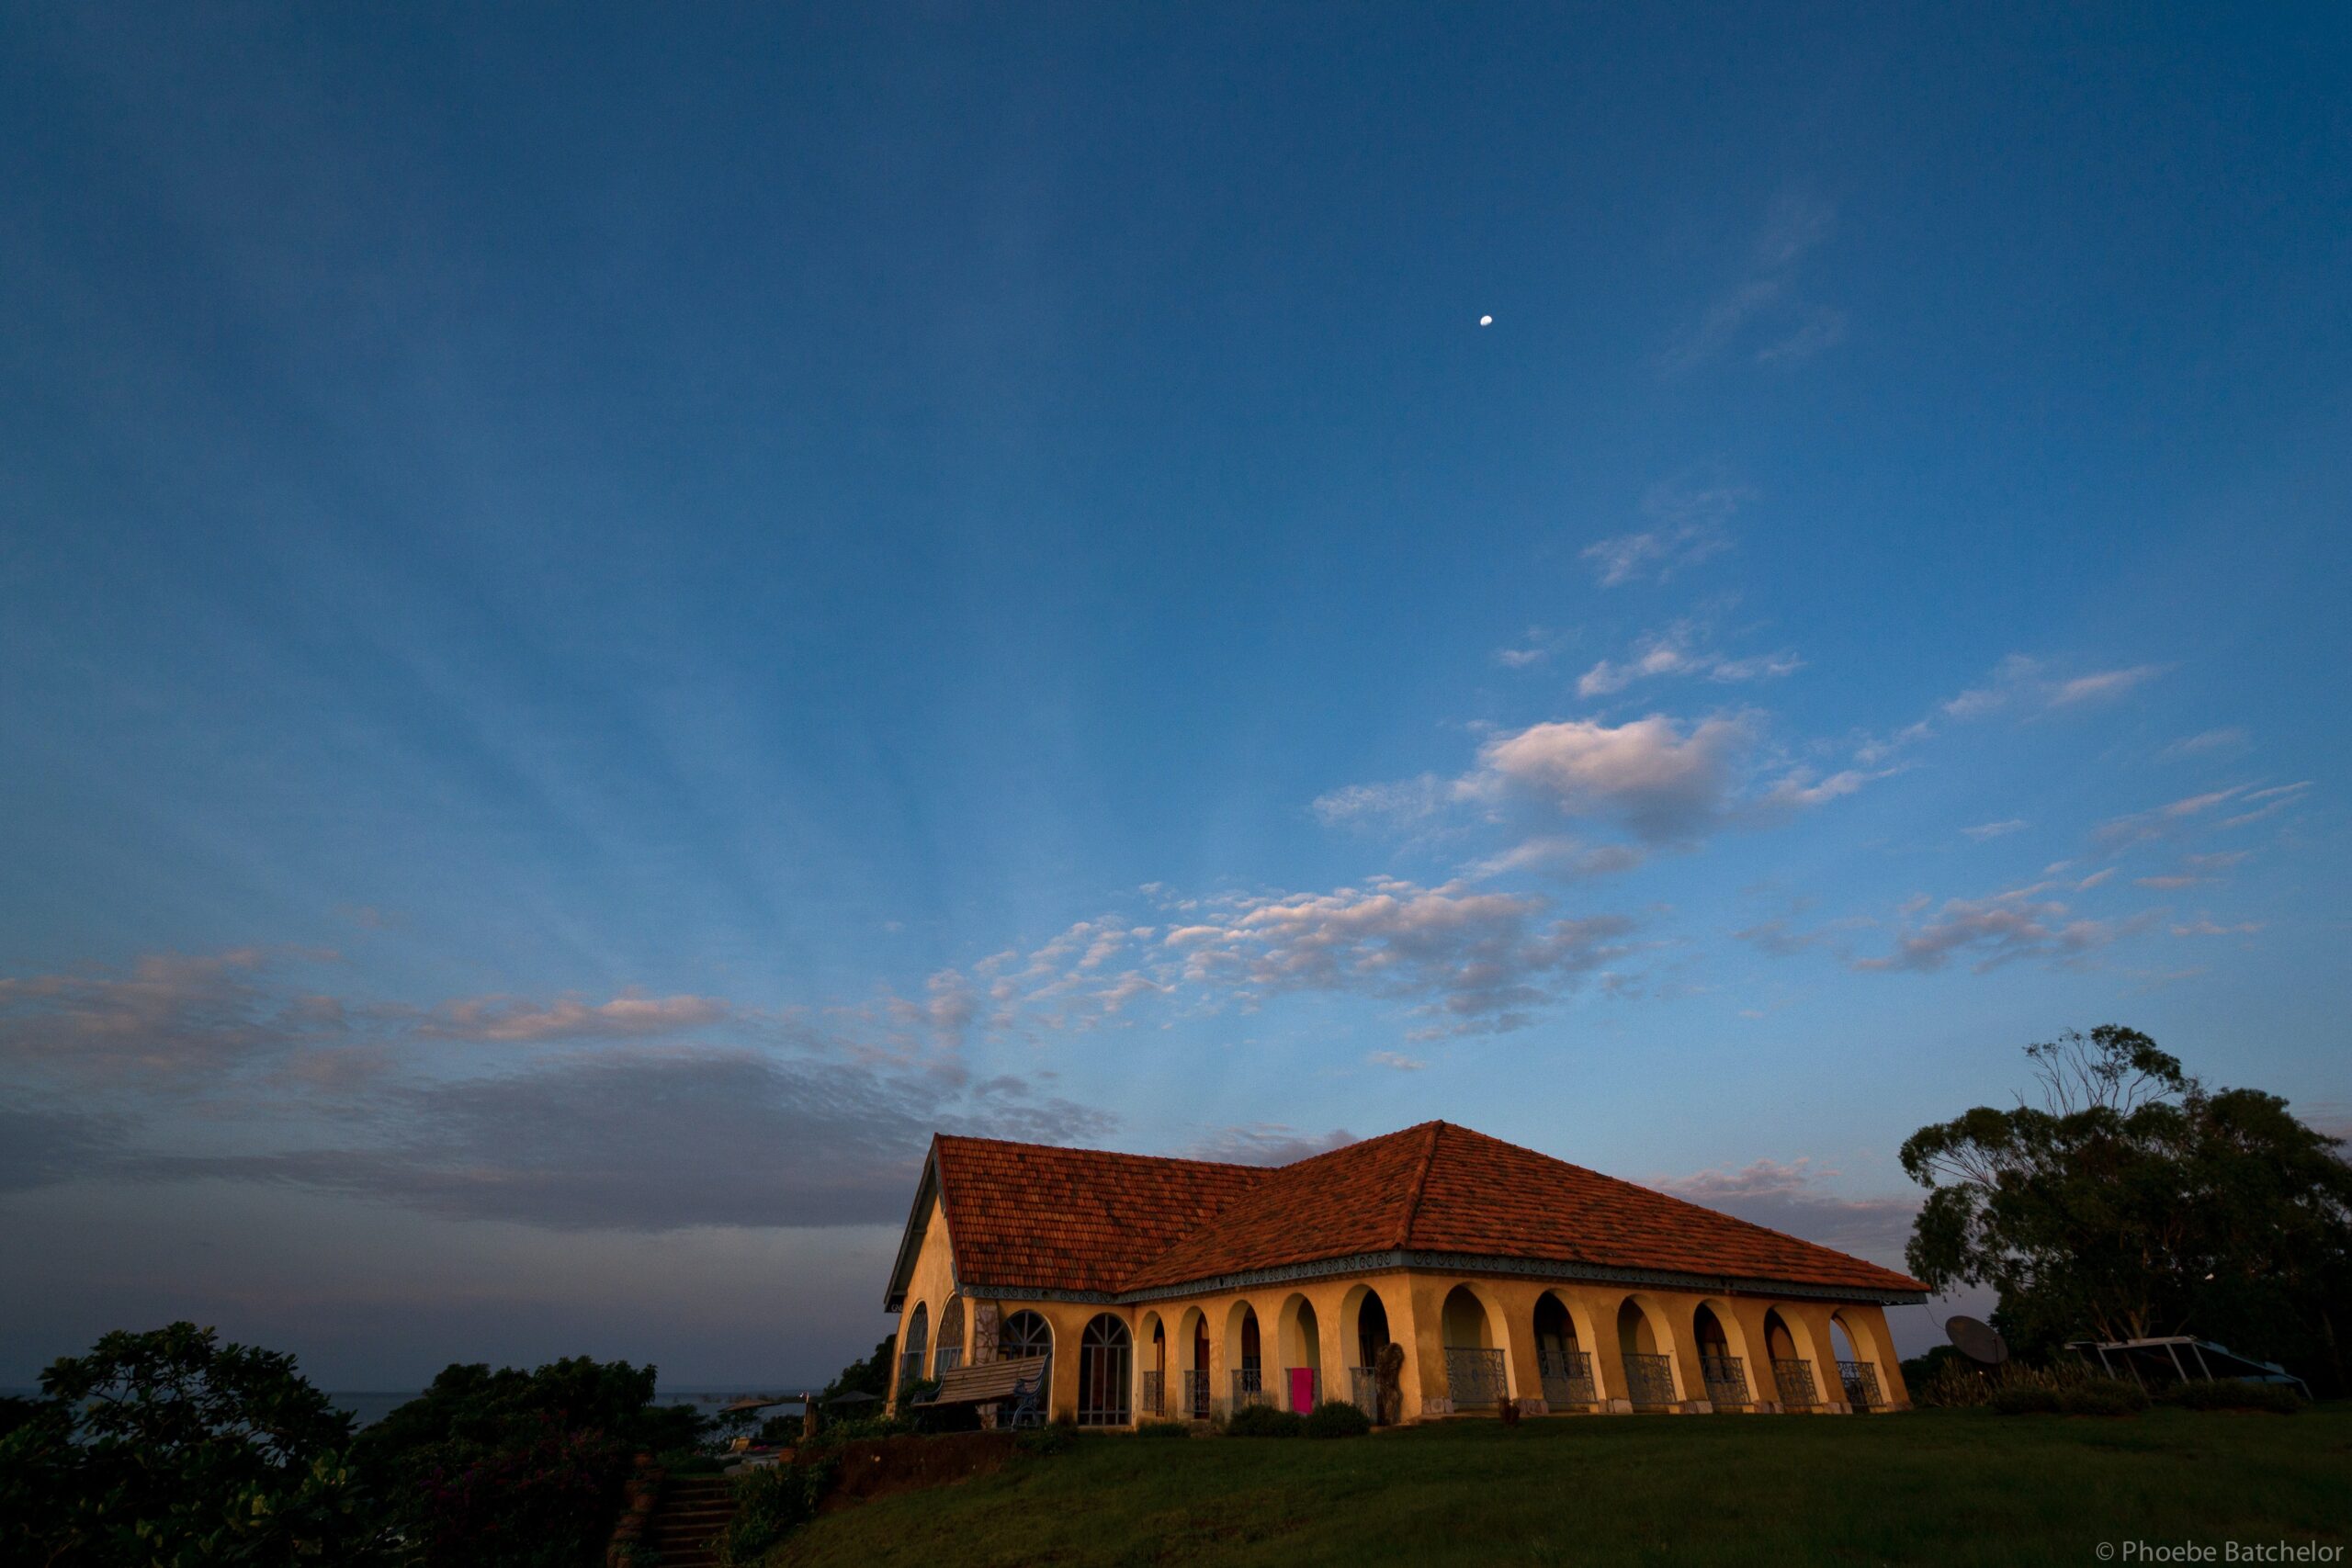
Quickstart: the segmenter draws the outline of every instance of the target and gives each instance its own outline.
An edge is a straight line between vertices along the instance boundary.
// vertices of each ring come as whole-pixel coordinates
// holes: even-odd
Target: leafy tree
[[[425,1568],[571,1568],[592,1559],[610,1531],[634,1453],[691,1447],[702,1420],[688,1408],[651,1406],[657,1370],[570,1357],[529,1371],[462,1363],[448,1366],[424,1392],[360,1435],[356,1460],[394,1501],[393,1524],[403,1561]]]
[[[1995,1322],[2024,1355],[2044,1355],[2070,1337],[2124,1338],[2191,1332],[2288,1365],[2323,1386],[2344,1388],[2347,1301],[2352,1303],[2352,1172],[2335,1140],[2298,1122],[2281,1098],[2253,1089],[2209,1089],[2144,1033],[2115,1024],[2027,1047],[2041,1088],[2041,1105],[1977,1109],[1913,1134],[1900,1151],[1905,1170],[1929,1190],[1905,1253],[1913,1272],[1935,1289],[1989,1284],[2000,1293]]]
[[[0,1559],[61,1567],[135,1562],[169,1567],[226,1562],[264,1565],[370,1562],[374,1526],[345,1460],[352,1421],[298,1373],[293,1357],[218,1340],[215,1331],[181,1321],[157,1331],[108,1333],[85,1356],[54,1362],[42,1376],[43,1399],[17,1404],[0,1443]]]
[[[854,1393],[868,1393],[879,1400],[888,1395],[896,1348],[896,1338],[887,1337],[879,1341],[869,1357],[848,1364],[817,1396],[820,1409],[841,1395]]]

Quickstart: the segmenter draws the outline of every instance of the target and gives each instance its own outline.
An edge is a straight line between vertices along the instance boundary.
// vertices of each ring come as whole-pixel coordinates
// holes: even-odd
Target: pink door
[[[1293,1411],[1302,1414],[1309,1413],[1315,1405],[1315,1374],[1311,1369],[1294,1368],[1289,1370],[1290,1390],[1290,1406]]]

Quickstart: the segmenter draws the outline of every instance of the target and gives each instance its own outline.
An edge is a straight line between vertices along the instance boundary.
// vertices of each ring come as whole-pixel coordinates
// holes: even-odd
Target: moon
[[[1481,315],[1478,324],[1483,328],[1492,325],[1493,320],[1492,315]]]

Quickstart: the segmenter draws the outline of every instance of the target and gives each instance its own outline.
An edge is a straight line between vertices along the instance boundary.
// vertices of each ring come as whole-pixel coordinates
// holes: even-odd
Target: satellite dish
[[[1984,1366],[1997,1366],[2008,1359],[2008,1348],[1999,1334],[1984,1322],[1969,1316],[1953,1316],[1945,1325],[1948,1338],[1962,1353],[1972,1360]]]

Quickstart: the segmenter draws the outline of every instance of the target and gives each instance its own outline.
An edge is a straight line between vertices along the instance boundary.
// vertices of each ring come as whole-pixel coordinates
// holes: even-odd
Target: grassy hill
[[[1794,1563],[2095,1564],[2103,1540],[2128,1562],[2124,1542],[2346,1541],[2352,1528],[2352,1408],[2337,1404],[2289,1417],[2159,1411],[2139,1418],[1998,1417],[1983,1411],[1921,1412],[1870,1418],[1631,1417],[1452,1423],[1348,1440],[1085,1438],[1071,1453],[1024,1461],[1001,1474],[863,1505],[818,1520],[770,1561],[792,1568],[1055,1564],[1656,1563],[1789,1565]]]

